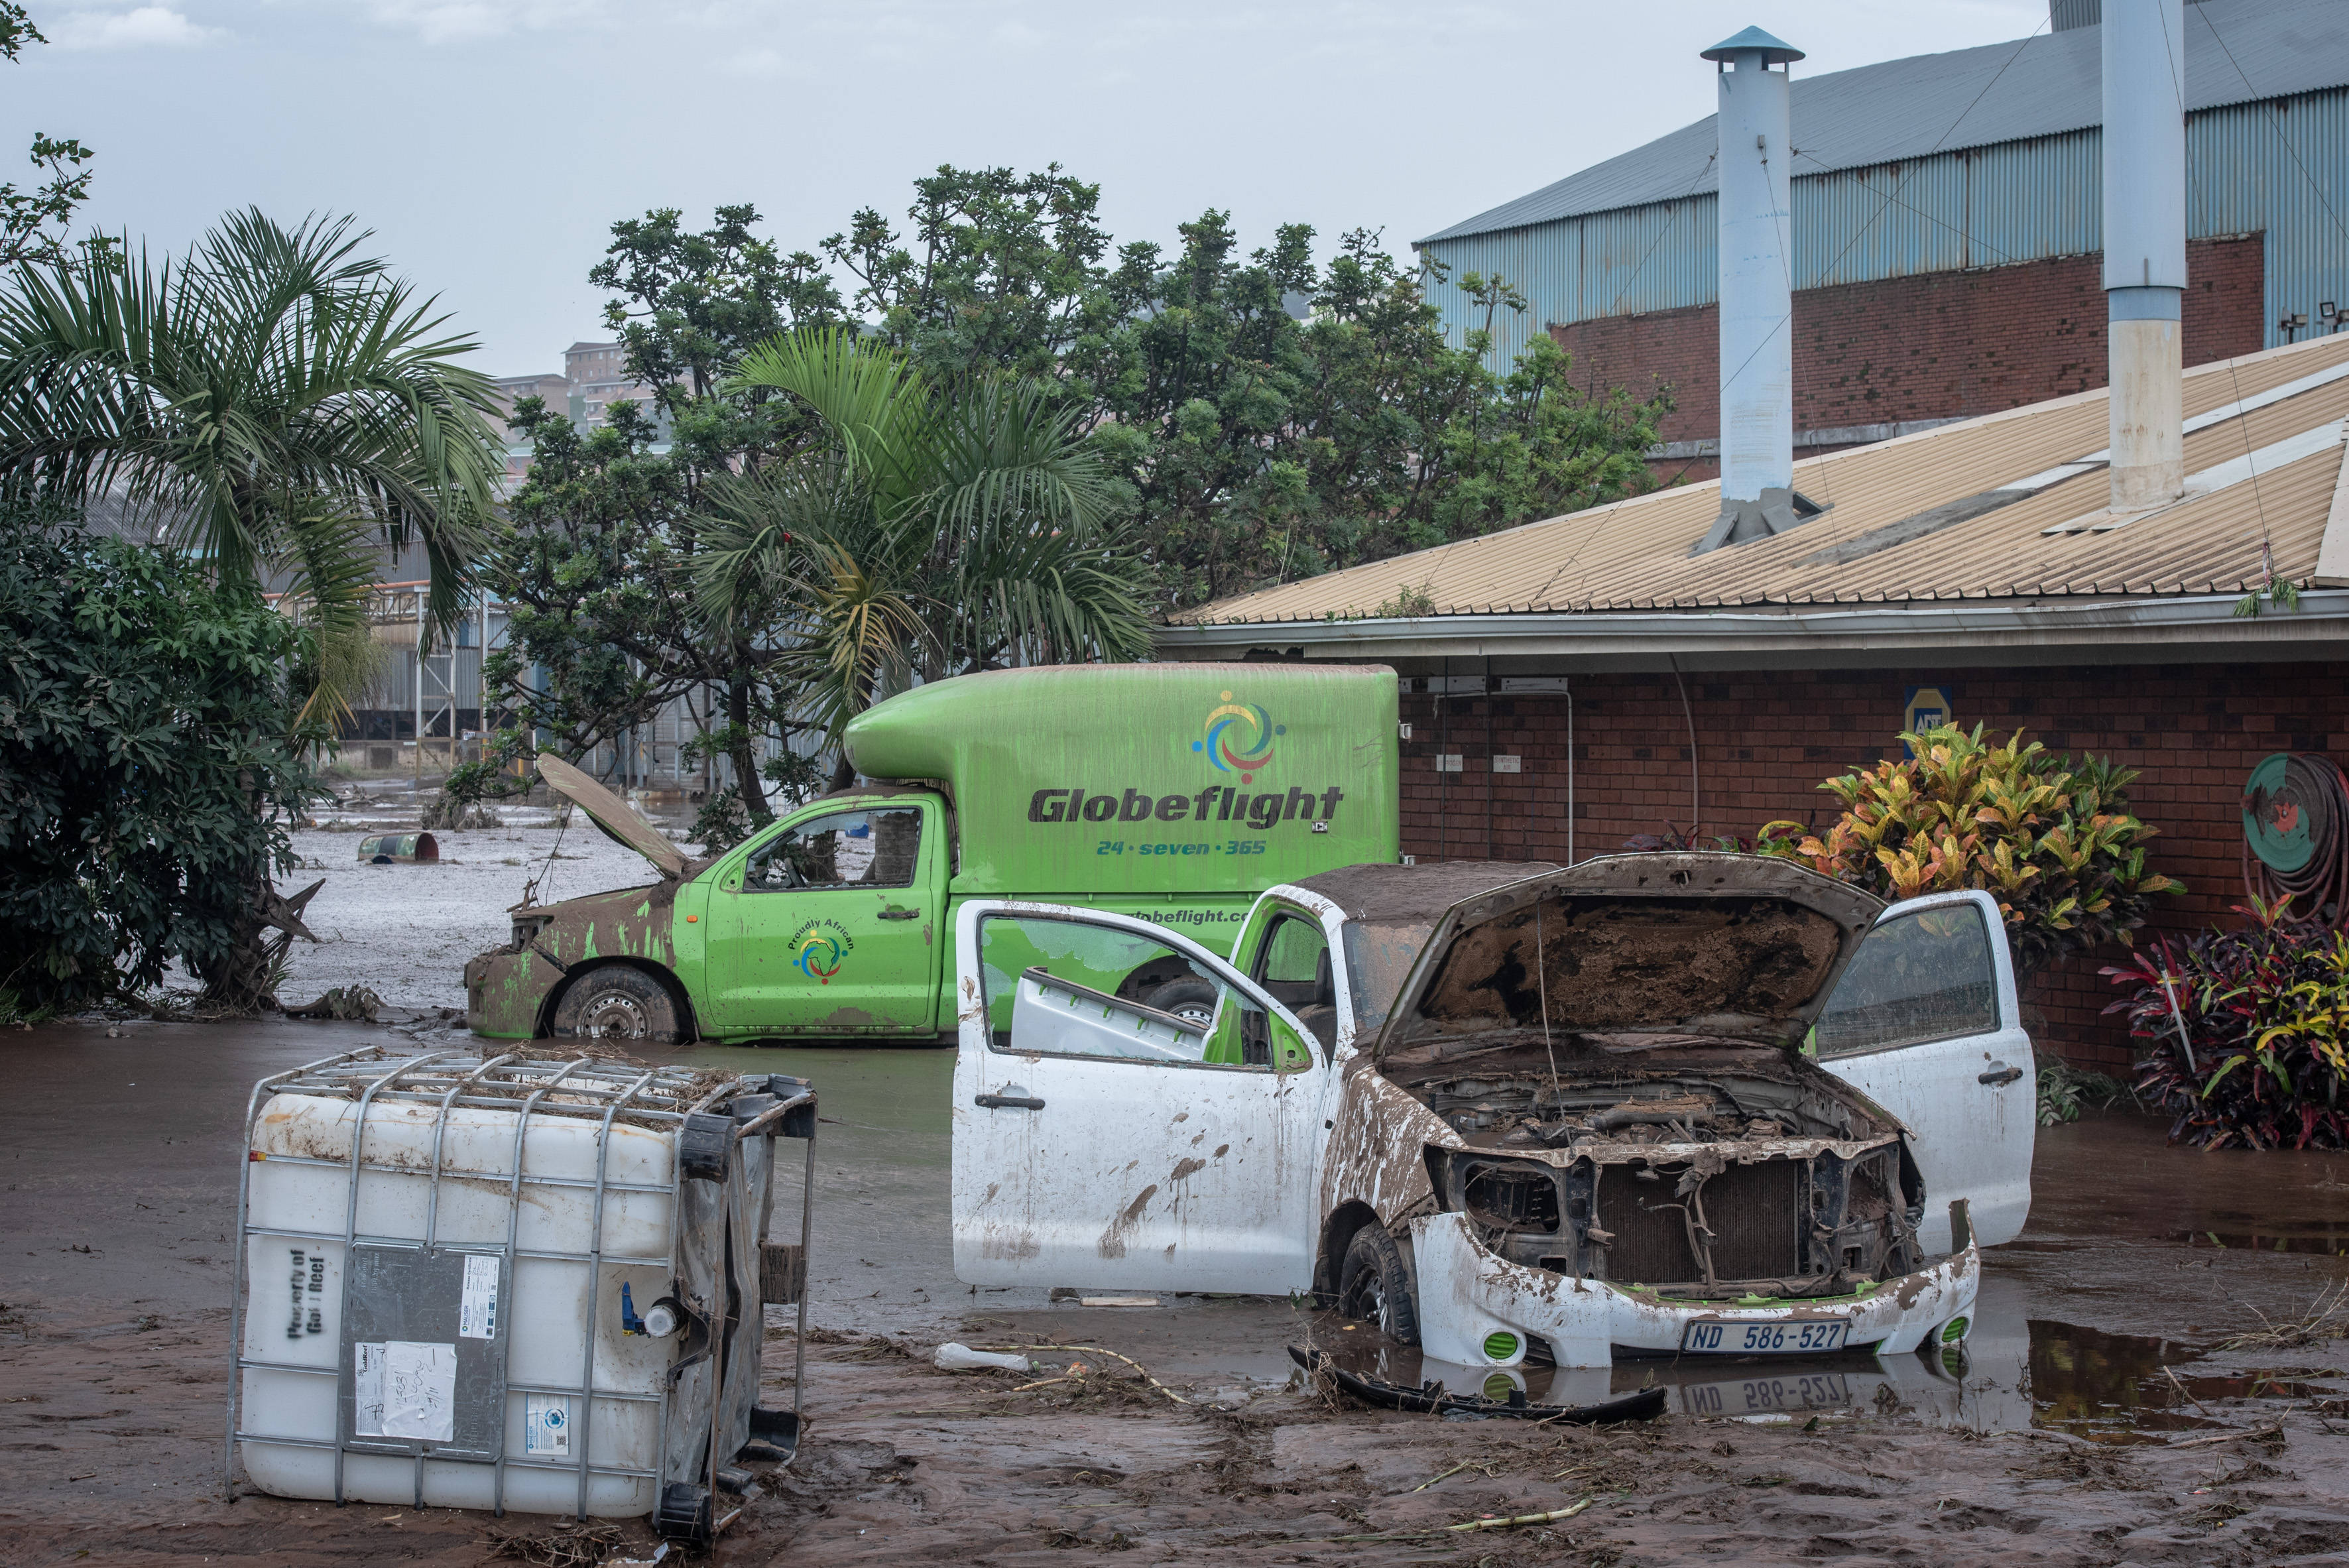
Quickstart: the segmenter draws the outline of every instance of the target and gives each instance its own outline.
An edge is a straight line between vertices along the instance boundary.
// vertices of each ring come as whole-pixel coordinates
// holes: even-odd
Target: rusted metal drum
[[[409,863],[437,863],[440,857],[436,838],[428,831],[404,834],[389,834],[362,838],[357,847],[357,856],[359,861],[375,864]]]

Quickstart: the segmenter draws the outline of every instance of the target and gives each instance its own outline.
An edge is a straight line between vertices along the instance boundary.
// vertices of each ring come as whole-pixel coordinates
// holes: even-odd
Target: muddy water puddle
[[[1668,1408],[1691,1416],[1779,1421],[1835,1415],[1899,1415],[1975,1430],[2056,1430],[2104,1442],[2159,1441],[2159,1434],[2232,1428],[2287,1404],[2338,1396],[2340,1369],[2327,1367],[2203,1367],[2199,1348],[2148,1336],[2112,1334],[2054,1320],[1982,1321],[1967,1347],[1877,1357],[1865,1352],[1804,1359],[1624,1357],[1606,1368],[1477,1368],[1437,1361],[1368,1329],[1317,1315],[1312,1341],[1349,1371],[1413,1389],[1438,1381],[1448,1390],[1506,1403],[1518,1393],[1531,1405],[1588,1405],[1660,1385],[1667,1390]]]

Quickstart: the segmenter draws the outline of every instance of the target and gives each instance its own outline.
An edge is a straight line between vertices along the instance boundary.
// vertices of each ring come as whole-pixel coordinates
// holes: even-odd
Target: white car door
[[[1820,1016],[1814,1035],[1819,1062],[1907,1124],[1928,1200],[1920,1237],[1930,1255],[1951,1250],[1949,1202],[1967,1198],[1977,1241],[1987,1247],[2015,1239],[2028,1217],[2036,1120],[2036,1083],[2032,1043],[2021,1025],[2011,955],[1995,899],[1982,891],[1931,894],[1893,905],[1870,930]]]
[[[1047,905],[983,902],[964,905],[957,919],[957,1057],[954,1086],[951,1199],[956,1275],[968,1284],[1281,1294],[1309,1286],[1330,1068],[1294,1015],[1186,936],[1120,914]]]

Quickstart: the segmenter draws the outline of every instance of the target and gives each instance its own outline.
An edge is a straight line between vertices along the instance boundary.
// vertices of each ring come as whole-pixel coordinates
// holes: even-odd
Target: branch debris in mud
[[[2271,1320],[2255,1306],[2249,1308],[2261,1318],[2262,1327],[2231,1336],[2217,1346],[2220,1352],[2298,1348],[2349,1336],[2349,1281],[2343,1281],[2321,1292],[2308,1312],[2297,1319]]]
[[[514,1559],[543,1568],[596,1568],[620,1550],[626,1538],[618,1525],[595,1523],[537,1532],[492,1530],[487,1536],[492,1559]]]
[[[1192,1402],[1155,1378],[1140,1362],[1127,1356],[1095,1346],[1034,1344],[978,1348],[992,1354],[1026,1354],[1037,1351],[1103,1356],[1120,1361],[1131,1367],[1143,1381],[1178,1406],[1190,1406]],[[1070,1369],[1075,1375],[1049,1378],[1023,1385],[1013,1393],[1061,1384],[1081,1381],[1083,1370],[1080,1365]]]
[[[1460,1533],[1556,1522],[1574,1517],[1592,1507],[1598,1497],[1592,1493],[1568,1506],[1553,1511],[1512,1516],[1484,1515],[1473,1520],[1430,1529],[1394,1531],[1372,1533],[1345,1535],[1324,1538],[1335,1542],[1373,1542],[1439,1537],[1447,1533]]]

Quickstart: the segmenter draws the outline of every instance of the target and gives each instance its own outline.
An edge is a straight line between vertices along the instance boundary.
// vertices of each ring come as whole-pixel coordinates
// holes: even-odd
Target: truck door
[[[926,1034],[935,1029],[944,872],[936,812],[928,799],[906,799],[816,812],[792,821],[752,846],[739,863],[720,871],[705,915],[711,992],[703,1004],[710,1026],[728,1034]]]
[[[1920,1237],[1930,1254],[1950,1249],[1949,1201],[1967,1197],[1977,1240],[1985,1246],[2011,1241],[2022,1232],[2029,1211],[2036,1118],[2033,1047],[2021,1026],[2011,956],[1997,903],[1987,892],[1971,891],[1928,895],[1890,907],[1868,934],[1819,1016],[1815,1034],[1819,1062],[1908,1124],[1928,1199]]]
[[[1124,915],[990,901],[964,905],[957,918],[958,1052],[954,1088],[952,1199],[956,1275],[968,1284],[1280,1293],[1309,1286],[1330,1071],[1293,1015],[1190,939]],[[1214,989],[1213,1005],[1185,1016],[1146,1003],[1175,966]]]

